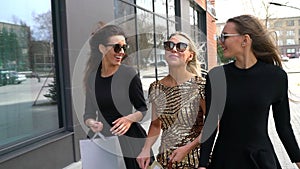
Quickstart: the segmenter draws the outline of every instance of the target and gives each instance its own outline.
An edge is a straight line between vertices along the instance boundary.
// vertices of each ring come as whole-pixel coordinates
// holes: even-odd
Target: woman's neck
[[[194,76],[193,74],[189,72],[185,69],[183,69],[173,68],[175,69],[169,68],[169,73],[167,80],[171,82],[171,84],[176,85],[182,84],[183,83],[191,79],[192,76]]]
[[[244,55],[240,57],[236,57],[235,66],[241,69],[247,69],[251,67],[257,63],[257,59],[253,53],[248,54],[250,55]]]
[[[101,77],[108,77],[113,75],[118,69],[120,65],[113,65],[106,62],[102,62],[101,73]]]

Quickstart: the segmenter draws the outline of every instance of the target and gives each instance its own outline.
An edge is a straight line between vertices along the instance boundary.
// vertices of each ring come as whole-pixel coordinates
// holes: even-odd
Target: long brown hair
[[[252,41],[252,45],[251,47],[253,52],[257,59],[270,64],[276,65],[280,67],[282,67],[280,56],[280,53],[276,44],[276,40],[273,39],[271,35],[272,35],[265,27],[260,21],[260,20],[253,16],[249,15],[239,15],[241,16],[234,17],[227,20],[227,23],[231,22],[235,24],[236,30],[239,34],[243,35],[247,34],[251,37]]]
[[[89,41],[90,49],[90,53],[89,60],[88,60],[85,72],[84,83],[85,81],[85,86],[87,89],[89,82],[90,79],[89,79],[92,72],[97,70],[101,61],[103,57],[102,53],[99,50],[99,46],[100,44],[105,45],[108,43],[109,38],[113,36],[120,35],[124,36],[126,40],[126,36],[124,31],[123,31],[121,27],[114,25],[103,25],[105,26],[100,25],[103,27],[101,27],[93,33],[92,32],[91,37]]]

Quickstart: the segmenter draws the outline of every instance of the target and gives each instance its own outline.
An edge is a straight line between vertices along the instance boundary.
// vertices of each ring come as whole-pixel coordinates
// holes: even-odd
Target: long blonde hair
[[[200,54],[197,49],[197,45],[196,44],[189,35],[183,32],[175,32],[170,35],[168,39],[172,38],[173,36],[178,35],[183,37],[189,41],[189,47],[190,51],[194,53],[192,60],[187,63],[187,71],[188,71],[200,77],[202,76],[201,65],[199,60],[198,59],[198,58]]]

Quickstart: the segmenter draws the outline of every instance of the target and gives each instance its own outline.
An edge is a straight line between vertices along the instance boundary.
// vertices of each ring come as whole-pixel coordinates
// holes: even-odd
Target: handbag
[[[119,140],[117,136],[106,137],[101,134],[101,133],[97,133],[90,139],[79,140],[80,148],[80,152],[82,164],[82,169],[98,169],[102,168],[104,169],[108,168],[115,169],[126,169],[125,163],[123,158],[122,151],[120,145]],[[101,138],[96,138],[98,136]]]

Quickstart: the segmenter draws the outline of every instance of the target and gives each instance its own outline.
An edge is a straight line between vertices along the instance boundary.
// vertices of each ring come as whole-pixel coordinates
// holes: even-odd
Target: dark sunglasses
[[[122,46],[119,44],[106,44],[106,46],[112,46],[114,50],[114,52],[119,53],[121,50],[122,48],[125,53],[126,51],[127,50],[129,46],[125,44]]]
[[[224,43],[227,37],[238,36],[240,36],[240,34],[226,34],[222,33],[219,37],[219,40],[223,43]]]
[[[188,45],[188,44],[181,42],[180,42],[176,44],[174,42],[170,41],[166,41],[165,43],[164,41],[164,49],[167,51],[172,51],[175,46],[176,46],[176,50],[179,52],[184,52],[186,49]]]

